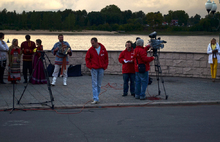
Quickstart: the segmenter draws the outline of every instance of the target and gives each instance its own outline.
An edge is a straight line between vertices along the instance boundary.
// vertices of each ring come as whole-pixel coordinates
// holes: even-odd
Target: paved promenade
[[[194,104],[215,104],[220,103],[220,80],[216,80],[216,82],[211,82],[211,79],[189,78],[173,77],[164,77],[164,84],[168,98],[166,101],[163,89],[162,84],[160,84],[161,90],[161,95],[159,96],[160,100],[153,100],[149,97],[156,96],[158,93],[158,85],[154,76],[153,78],[153,82],[148,88],[146,92],[147,100],[143,100],[135,99],[130,94],[126,97],[122,97],[123,89],[122,83],[123,83],[122,75],[105,75],[102,83],[102,87],[100,97],[100,104],[91,104],[92,98],[92,93],[91,76],[87,75],[77,77],[69,77],[67,83],[68,83],[67,87],[62,85],[62,78],[58,78],[57,82],[55,87],[51,87],[54,98],[54,108],[82,108],[83,106],[88,107],[118,106],[125,106],[148,105],[171,105]],[[29,84],[21,100],[19,106],[16,99],[19,99],[24,89],[25,83],[24,85],[22,79],[21,82],[15,85],[15,108],[49,108],[48,106],[41,104],[25,104],[28,103],[37,103],[41,102],[50,101],[50,95],[46,84],[42,85],[37,85]],[[0,110],[5,109],[12,108],[13,102],[13,85],[10,83],[8,81],[6,85],[0,84]],[[46,104],[51,105],[51,102]]]

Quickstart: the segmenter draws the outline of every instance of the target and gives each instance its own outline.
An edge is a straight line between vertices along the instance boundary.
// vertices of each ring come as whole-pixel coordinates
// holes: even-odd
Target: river
[[[149,37],[146,35],[96,35],[98,36],[92,35],[64,35],[64,40],[68,42],[73,50],[88,50],[89,47],[91,47],[90,40],[93,37],[97,37],[99,42],[100,42],[105,46],[107,50],[124,50],[125,48],[125,42],[128,40],[135,41],[136,37],[140,37],[140,38],[144,39],[145,44],[148,44]],[[210,36],[159,36],[157,37],[161,37],[161,41],[162,40],[168,41],[167,42],[164,47],[161,51],[182,52],[193,52],[206,53],[207,47],[207,46],[212,38],[216,38],[218,42],[220,37],[216,36],[212,36],[208,35]],[[44,50],[51,50],[53,46],[58,40],[58,39],[57,35],[31,35],[31,39],[32,41],[36,41],[36,39],[41,39]],[[13,34],[15,35],[7,35],[9,34],[5,35],[5,41],[9,40],[10,42],[14,39],[12,38],[17,38],[20,46],[21,42],[25,41],[25,35]],[[8,43],[9,47],[12,43]]]

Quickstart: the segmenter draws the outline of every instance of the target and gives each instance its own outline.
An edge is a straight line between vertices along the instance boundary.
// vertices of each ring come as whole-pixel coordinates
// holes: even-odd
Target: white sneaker
[[[54,77],[53,77],[51,85],[54,86],[55,86],[56,80],[58,78]]]
[[[96,101],[92,101],[91,104],[98,104],[100,102]]]
[[[67,86],[67,77],[64,77],[63,80],[63,85],[66,86]]]

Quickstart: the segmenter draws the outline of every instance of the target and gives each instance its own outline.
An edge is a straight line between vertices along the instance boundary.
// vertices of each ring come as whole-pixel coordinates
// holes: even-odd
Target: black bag
[[[55,65],[54,65],[50,63],[47,68],[48,76],[51,77],[52,77],[52,75],[54,71]]]
[[[146,69],[145,64],[138,64],[138,67],[139,73],[145,73],[146,71],[145,72]]]
[[[145,64],[138,64],[138,62],[137,57],[136,59],[138,66],[139,73],[145,73],[146,71],[145,72],[146,68]]]
[[[73,66],[74,65],[69,65],[68,70],[68,77],[82,76],[81,71],[81,64],[77,65]]]

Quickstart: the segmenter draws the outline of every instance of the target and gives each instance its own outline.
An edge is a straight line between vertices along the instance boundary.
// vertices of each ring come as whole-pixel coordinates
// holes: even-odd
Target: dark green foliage
[[[220,14],[217,12],[214,16],[212,15],[207,16],[201,19],[201,16],[197,14],[189,18],[188,14],[185,11],[181,10],[174,11],[170,10],[167,15],[163,15],[159,12],[150,12],[146,14],[143,11],[133,12],[130,10],[121,11],[121,9],[115,5],[109,5],[99,11],[94,11],[87,13],[87,11],[85,10],[72,11],[71,9],[67,9],[63,11],[34,11],[28,12],[16,13],[16,11],[11,12],[4,8],[0,13],[0,30],[8,29],[13,30],[38,30],[38,29],[54,31],[58,31],[62,30],[71,31],[77,30],[78,31],[86,29],[89,30],[119,31],[150,31],[154,30],[174,32],[177,31],[206,31],[210,32],[215,31],[219,31],[220,27],[220,20],[219,22]],[[178,25],[172,25],[170,24],[172,20],[178,20]],[[168,23],[168,25],[165,24]]]

